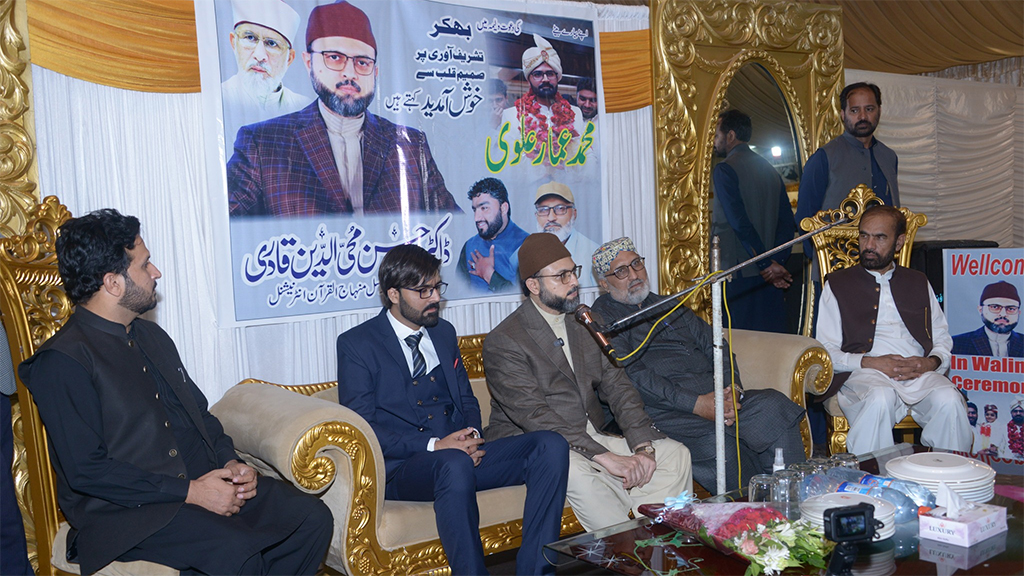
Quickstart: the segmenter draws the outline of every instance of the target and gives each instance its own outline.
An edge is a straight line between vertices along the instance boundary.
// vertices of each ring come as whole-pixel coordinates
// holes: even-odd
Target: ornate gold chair
[[[48,196],[38,205],[28,220],[24,234],[0,239],[0,309],[14,365],[26,359],[66,321],[72,312],[72,307],[62,288],[54,252],[56,229],[72,215],[54,196]],[[44,429],[34,402],[19,378],[17,398],[14,404],[15,462],[13,467],[17,494],[24,521],[29,548],[29,557],[38,574],[78,574],[77,566],[65,560],[65,539],[68,529],[57,503],[55,474],[51,466]],[[176,570],[148,562],[115,563],[101,570],[98,574],[178,574]]]
[[[856,265],[859,261],[858,229],[860,218],[864,211],[872,206],[883,204],[867,185],[861,184],[852,190],[840,204],[839,209],[822,210],[813,217],[803,219],[800,224],[803,231],[807,232],[837,221],[848,216],[852,222],[837,226],[813,237],[816,258],[821,271],[822,280],[831,272]],[[830,416],[830,429],[829,448],[832,453],[845,452],[849,425],[834,396],[825,402],[825,408]],[[914,213],[902,206],[900,210],[907,219],[906,242],[896,256],[898,265],[909,267],[912,246],[918,229],[928,223],[927,215]],[[894,427],[904,434],[905,440],[908,434],[912,437],[914,430],[919,428],[910,414]],[[806,318],[808,327],[812,326],[815,317],[814,298],[807,298]],[[827,391],[827,385],[820,390],[811,392],[820,395]]]

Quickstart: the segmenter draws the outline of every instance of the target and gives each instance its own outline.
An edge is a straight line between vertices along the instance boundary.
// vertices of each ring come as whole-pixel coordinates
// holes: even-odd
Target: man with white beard
[[[569,251],[574,261],[580,263],[582,271],[579,277],[580,287],[596,286],[596,282],[592,272],[592,263],[591,256],[597,248],[597,244],[574,229],[577,216],[574,197],[569,187],[564,184],[556,182],[549,182],[538,187],[535,203],[535,213],[537,220],[537,231],[550,233],[556,235]]]
[[[225,107],[251,117],[252,122],[299,110],[310,102],[311,98],[293,92],[282,84],[282,79],[295,58],[293,43],[300,18],[296,11],[281,0],[232,0],[232,11],[234,27],[228,38],[238,64],[238,72],[222,84],[222,99]]]

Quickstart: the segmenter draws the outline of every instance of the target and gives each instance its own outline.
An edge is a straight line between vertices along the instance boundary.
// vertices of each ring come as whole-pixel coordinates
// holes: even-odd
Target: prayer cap
[[[605,276],[609,273],[611,263],[621,252],[628,251],[638,253],[632,240],[628,237],[623,237],[605,243],[596,250],[593,255],[593,269],[596,274],[601,277]]]
[[[361,41],[370,46],[376,51],[377,47],[369,19],[363,11],[346,1],[342,0],[332,4],[317,6],[311,11],[306,32],[306,47],[310,46],[314,40],[326,37],[345,37]]]
[[[1015,286],[1005,281],[1001,281],[996,283],[990,284],[984,288],[980,298],[980,304],[991,298],[1004,298],[1014,300],[1020,304],[1021,300]]]
[[[523,242],[519,251],[519,274],[521,281],[529,278],[547,266],[561,259],[572,256],[555,234],[547,233],[535,233],[528,236]]]
[[[552,67],[557,73],[560,78],[563,74],[559,56],[549,41],[534,33],[534,39],[537,46],[528,49],[523,53],[522,60],[523,72],[524,76],[529,76],[530,73],[541,64],[546,63]]]
[[[242,23],[250,23],[272,29],[284,37],[293,48],[300,19],[299,14],[290,6],[282,0],[232,0],[233,21],[235,27]]]

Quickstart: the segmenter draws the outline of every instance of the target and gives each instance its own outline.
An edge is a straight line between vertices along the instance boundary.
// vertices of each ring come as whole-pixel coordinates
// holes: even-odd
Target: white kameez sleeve
[[[933,347],[929,355],[938,357],[941,363],[936,372],[940,374],[944,374],[948,370],[951,360],[952,338],[949,333],[947,320],[938,302],[930,285],[929,284],[928,289],[930,303]]]

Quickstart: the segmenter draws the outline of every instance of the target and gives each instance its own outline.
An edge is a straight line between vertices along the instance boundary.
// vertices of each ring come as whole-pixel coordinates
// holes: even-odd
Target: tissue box
[[[975,504],[974,508],[962,512],[958,519],[949,519],[944,516],[945,508],[937,508],[919,516],[919,534],[921,539],[927,539],[967,547],[987,539],[999,533],[1007,531],[1006,512],[1005,507],[983,504]]]
[[[1007,534],[1004,532],[969,547],[965,547],[934,541],[921,539],[919,546],[919,558],[939,565],[957,569],[967,570],[1005,551]]]

